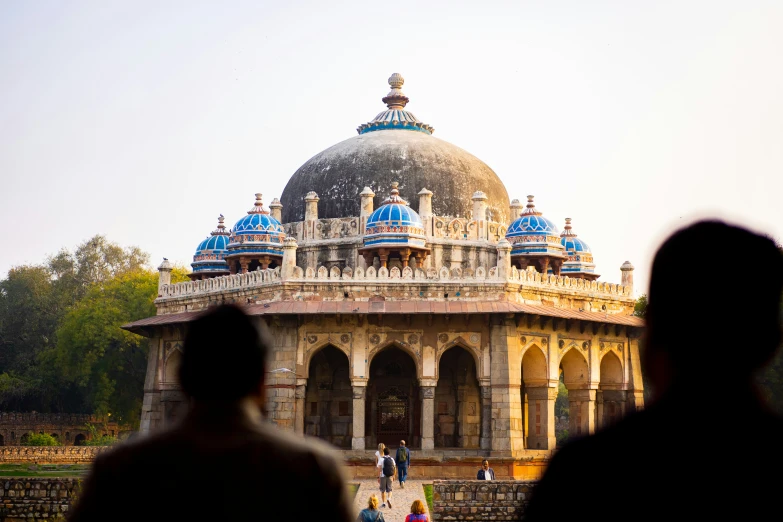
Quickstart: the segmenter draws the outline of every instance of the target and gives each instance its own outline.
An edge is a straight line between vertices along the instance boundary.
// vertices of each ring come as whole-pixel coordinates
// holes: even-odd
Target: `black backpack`
[[[382,469],[383,475],[387,477],[394,476],[394,463],[393,459],[389,456],[384,456],[384,460]]]

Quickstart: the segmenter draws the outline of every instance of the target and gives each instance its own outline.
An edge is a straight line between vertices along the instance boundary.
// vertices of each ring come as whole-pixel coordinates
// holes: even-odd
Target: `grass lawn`
[[[426,501],[430,515],[432,515],[433,509],[433,484],[422,484]]]
[[[89,470],[90,464],[74,464],[50,465],[28,464],[0,464],[0,477],[56,477],[78,477],[85,476]]]
[[[358,483],[350,483],[349,485],[348,483],[349,494],[351,499],[355,499],[356,493],[357,493],[360,486]]]

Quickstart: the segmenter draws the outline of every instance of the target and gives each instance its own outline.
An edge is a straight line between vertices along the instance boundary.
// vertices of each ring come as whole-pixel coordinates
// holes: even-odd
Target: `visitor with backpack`
[[[410,450],[406,445],[405,440],[401,440],[400,445],[397,450],[395,459],[396,461],[398,472],[398,478],[400,487],[404,489],[404,485],[407,478],[408,470],[410,466]]]
[[[390,455],[389,447],[385,447],[383,451],[382,474],[380,478],[380,488],[382,504],[382,507],[386,507],[387,503],[389,508],[392,508],[392,503],[391,499],[392,493],[392,485],[396,472],[396,464],[394,459]]]

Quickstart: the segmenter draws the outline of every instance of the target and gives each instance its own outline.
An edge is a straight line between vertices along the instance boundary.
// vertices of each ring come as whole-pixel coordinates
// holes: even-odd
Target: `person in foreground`
[[[355,522],[385,522],[382,512],[378,508],[378,500],[377,496],[373,494],[368,498],[368,507],[361,510]]]
[[[483,459],[482,462],[482,467],[478,470],[477,475],[477,480],[495,480],[495,475],[493,469],[489,467],[489,463],[487,459]]]
[[[202,314],[189,325],[184,341],[179,376],[182,390],[190,400],[190,409],[180,423],[164,431],[117,447],[97,457],[75,504],[67,513],[68,522],[99,521],[248,520],[256,518],[268,520],[324,520],[348,522],[355,518],[342,471],[342,464],[333,451],[323,442],[286,433],[263,418],[265,360],[271,344],[265,329],[259,330],[241,308],[231,305],[220,305]],[[308,491],[309,501],[293,504],[282,500],[292,498],[294,490]]]
[[[405,522],[429,522],[429,519],[425,512],[425,508],[423,502],[418,499],[413,501],[410,510],[410,514],[406,515]]]
[[[652,263],[641,364],[654,394],[649,406],[594,434],[569,441],[555,453],[538,484],[534,487],[523,519],[528,522],[550,520],[554,513],[561,520],[589,519],[591,515],[606,520],[666,520],[674,518],[688,520],[755,520],[780,511],[780,481],[768,478],[771,471],[783,469],[783,419],[769,410],[754,385],[754,372],[771,360],[781,343],[781,297],[783,293],[783,255],[770,238],[721,221],[700,221],[675,232],[659,248]]]

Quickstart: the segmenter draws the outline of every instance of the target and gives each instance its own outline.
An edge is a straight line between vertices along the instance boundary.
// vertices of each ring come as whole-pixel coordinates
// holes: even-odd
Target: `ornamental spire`
[[[391,90],[382,100],[390,110],[402,110],[410,100],[401,90],[401,88],[404,83],[404,78],[398,73],[393,73],[388,80],[389,85],[391,86]]]
[[[380,205],[380,206],[388,204],[397,204],[408,205],[408,202],[403,199],[399,196],[399,192],[398,188],[399,182],[392,182],[391,187],[390,196],[385,199]]]
[[[565,224],[563,232],[561,233],[561,237],[577,237],[577,235],[573,232],[571,224],[572,219],[570,218],[565,218]]]
[[[262,198],[262,193],[255,193],[256,200],[254,206],[246,213],[251,214],[269,214],[269,211],[263,207]]]
[[[431,126],[419,121],[414,114],[404,108],[410,100],[402,91],[401,88],[404,83],[404,78],[398,73],[393,73],[388,80],[391,89],[387,95],[381,99],[387,105],[387,109],[379,114],[370,122],[360,125],[357,129],[358,134],[364,134],[373,131],[395,129],[411,130],[431,134],[434,130]]]
[[[230,233],[226,228],[224,224],[224,217],[221,213],[218,218],[218,224],[216,230],[212,231],[211,234],[213,236],[224,235],[229,237]]]
[[[542,213],[536,209],[535,205],[533,201],[535,197],[532,195],[527,195],[528,202],[526,208],[522,211],[521,216],[530,215],[542,215]]]

